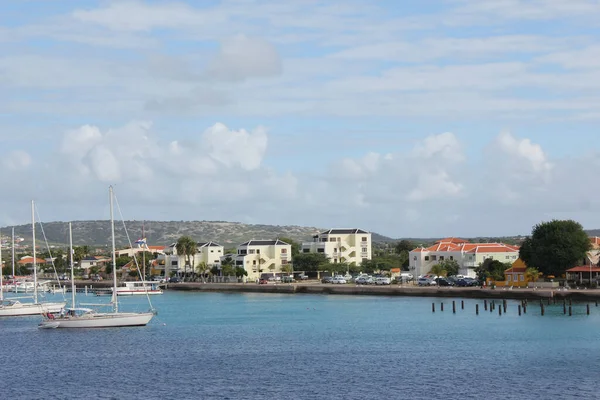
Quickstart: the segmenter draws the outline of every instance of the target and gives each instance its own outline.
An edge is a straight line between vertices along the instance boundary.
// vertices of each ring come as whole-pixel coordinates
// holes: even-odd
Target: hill
[[[232,247],[251,239],[274,239],[278,237],[286,237],[298,241],[309,241],[315,233],[326,229],[314,227],[267,225],[254,225],[235,222],[215,221],[143,221],[144,231],[149,245],[168,245],[174,242],[183,235],[188,235],[199,241],[214,241],[226,247]],[[96,247],[110,246],[111,235],[110,228],[110,221],[104,220],[94,221],[76,221],[72,224],[74,245],[88,245]],[[63,245],[68,243],[68,222],[44,222],[43,230],[50,244]],[[132,243],[142,236],[142,221],[124,221]],[[127,246],[128,242],[122,222],[115,222],[115,234],[117,247]],[[31,225],[20,225],[15,227],[15,235],[25,239],[25,244],[31,244]],[[373,233],[372,237],[374,242],[389,242],[395,240],[378,234]],[[36,242],[45,243],[39,224],[36,228]],[[12,227],[6,227],[1,229],[5,237]]]

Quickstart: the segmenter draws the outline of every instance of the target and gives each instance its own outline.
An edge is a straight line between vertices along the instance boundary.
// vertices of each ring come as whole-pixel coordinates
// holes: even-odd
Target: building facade
[[[319,233],[313,237],[313,241],[309,242],[303,242],[301,250],[304,253],[324,253],[329,259],[331,263],[345,263],[359,265],[365,260],[372,260],[372,242],[371,233],[360,229],[330,229],[330,230]]]
[[[195,264],[192,266],[188,266],[187,271],[199,273],[204,272],[199,270],[199,266],[203,266],[209,270],[215,266],[219,267],[221,264],[221,257],[224,253],[224,247],[217,243],[211,241],[207,242],[197,242],[197,251],[190,261]],[[158,254],[157,262],[152,268],[160,272],[161,275],[168,276],[173,272],[177,274],[184,273],[186,262],[186,257],[177,253],[176,242],[165,248],[164,254]]]
[[[235,266],[244,268],[248,274],[247,279],[252,281],[260,278],[262,274],[275,274],[285,272],[287,266],[291,269],[292,257],[292,249],[291,245],[278,239],[274,240],[251,240],[241,244],[237,248],[237,253],[235,256]]]
[[[447,238],[438,241],[432,246],[426,248],[420,247],[413,250],[409,253],[409,268],[415,277],[427,274],[435,264],[445,260],[456,260],[459,265],[459,274],[471,277],[476,277],[475,269],[487,259],[491,259],[499,261],[503,263],[512,263],[518,259],[520,247],[501,243],[471,243],[463,239],[455,238]]]

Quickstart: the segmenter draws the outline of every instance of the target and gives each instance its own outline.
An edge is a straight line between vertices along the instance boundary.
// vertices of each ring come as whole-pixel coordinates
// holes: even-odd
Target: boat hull
[[[40,323],[39,327],[51,329],[60,328],[102,328],[123,327],[146,326],[155,314],[149,312],[147,313],[102,313],[79,316],[80,317],[68,317],[52,319],[46,319]]]
[[[13,304],[0,306],[0,317],[16,316],[39,315],[43,313],[58,313],[64,308],[66,304],[65,302],[53,303],[40,303],[36,304],[30,303],[22,303],[18,302]]]
[[[135,290],[121,290],[119,287],[117,290],[117,295],[120,296],[142,295],[159,295],[164,293],[161,289],[145,290],[141,289]]]

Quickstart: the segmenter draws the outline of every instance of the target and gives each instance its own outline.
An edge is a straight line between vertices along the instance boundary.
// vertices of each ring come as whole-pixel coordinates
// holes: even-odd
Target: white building
[[[198,267],[203,264],[208,270],[215,266],[220,266],[221,262],[221,257],[224,253],[224,246],[211,241],[207,242],[197,242],[198,248],[196,254],[189,260],[195,264],[192,269],[189,265],[186,271],[200,273]],[[169,276],[171,272],[181,273],[185,272],[186,256],[177,254],[176,242],[165,248],[164,254],[159,254],[157,259],[158,263],[154,268],[163,271],[165,276]]]
[[[409,269],[415,278],[419,276],[427,274],[435,264],[445,260],[456,260],[459,265],[459,274],[471,277],[476,277],[475,269],[487,259],[493,259],[504,263],[508,262],[512,264],[519,256],[519,246],[508,245],[501,243],[470,243],[463,239],[455,238],[451,237],[437,241],[434,245],[427,248],[421,247],[415,249],[409,252]]]
[[[292,263],[291,245],[278,239],[274,240],[251,240],[241,244],[237,248],[237,255],[235,255],[235,263],[236,267],[243,267],[248,274],[247,279],[251,281],[260,278],[261,274],[270,273],[274,274],[283,272],[284,266]]]
[[[372,257],[372,246],[371,233],[365,231],[360,229],[330,229],[330,230],[319,233],[313,237],[313,242],[302,242],[302,253],[324,253],[332,263],[345,263],[359,265],[365,260],[370,260]]]

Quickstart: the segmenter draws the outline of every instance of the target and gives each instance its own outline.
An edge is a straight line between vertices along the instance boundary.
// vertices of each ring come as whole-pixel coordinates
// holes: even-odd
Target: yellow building
[[[527,287],[528,281],[526,275],[526,271],[527,267],[523,260],[519,258],[513,262],[512,267],[504,271],[505,278],[504,285],[507,286],[523,287]]]

